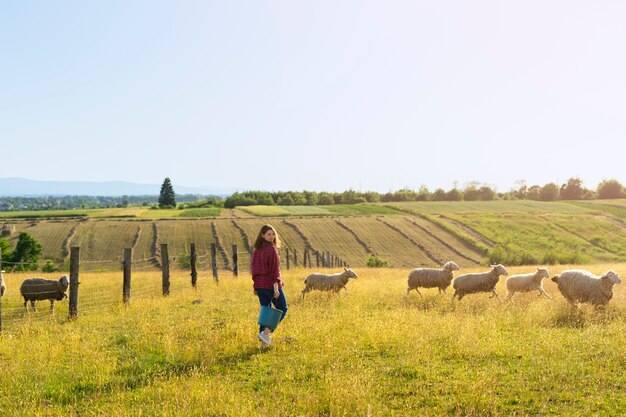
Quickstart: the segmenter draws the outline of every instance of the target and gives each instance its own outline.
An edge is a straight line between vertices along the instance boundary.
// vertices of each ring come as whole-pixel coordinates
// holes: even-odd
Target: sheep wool
[[[420,268],[414,269],[409,273],[407,282],[408,284],[407,295],[411,290],[415,290],[418,294],[422,295],[418,288],[432,288],[436,287],[439,289],[439,293],[443,292],[445,293],[447,288],[449,287],[453,278],[453,271],[461,269],[458,265],[451,261],[447,261],[441,269],[431,268]]]
[[[358,276],[354,271],[345,267],[343,272],[332,274],[313,273],[308,275],[304,281],[305,287],[302,292],[302,298],[304,298],[305,293],[313,290],[330,291],[339,292],[342,288],[347,292],[346,286],[350,278],[356,279]]]
[[[28,300],[31,304],[31,306],[35,311],[35,301],[40,300],[50,300],[51,304],[50,309],[54,312],[54,300],[62,300],[67,297],[66,291],[69,285],[68,275],[63,275],[57,281],[40,278],[31,278],[24,280],[20,287],[20,292],[24,299],[24,306],[28,312]]]
[[[457,296],[459,301],[466,295],[469,294],[481,292],[492,292],[495,297],[501,300],[495,289],[501,275],[509,275],[503,265],[497,264],[499,265],[491,265],[492,269],[489,271],[481,273],[474,273],[461,275],[454,280],[453,287],[456,291],[453,295],[452,300]]]
[[[619,275],[613,271],[609,270],[599,277],[588,271],[584,270],[565,270],[551,279],[557,283],[559,291],[571,305],[576,306],[576,302],[586,303],[590,303],[596,306],[602,306],[607,304],[613,297],[613,285],[622,283]]]
[[[3,270],[1,271],[0,272],[0,299],[5,294],[6,290],[6,285],[4,279],[3,274],[5,271]]]
[[[543,278],[549,278],[549,273],[547,269],[543,268],[538,268],[535,272],[531,273],[514,275],[510,276],[506,281],[507,295],[507,299],[509,299],[513,296],[515,292],[526,292],[535,290],[539,291],[539,296],[544,295],[550,299],[551,297],[547,294],[543,288]]]

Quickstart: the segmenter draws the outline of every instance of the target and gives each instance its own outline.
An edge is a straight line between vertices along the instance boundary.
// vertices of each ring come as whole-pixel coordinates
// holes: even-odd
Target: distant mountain
[[[43,181],[20,178],[0,178],[0,196],[11,197],[55,196],[78,195],[96,196],[151,195],[159,195],[161,184],[141,184],[117,181],[103,182],[73,181]],[[230,187],[189,187],[173,184],[175,194],[225,195],[233,194],[237,189]]]

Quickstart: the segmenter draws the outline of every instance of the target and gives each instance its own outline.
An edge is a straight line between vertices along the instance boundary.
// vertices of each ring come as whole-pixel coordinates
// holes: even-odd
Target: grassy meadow
[[[550,280],[543,284],[553,299],[540,298],[535,294],[517,294],[511,302],[503,304],[485,294],[468,295],[461,303],[450,304],[451,287],[447,296],[439,296],[436,289],[423,290],[424,298],[413,292],[406,296],[406,269],[356,269],[360,277],[348,284],[348,294],[308,293],[303,301],[299,296],[307,270],[293,269],[283,272],[289,307],[288,316],[273,336],[275,347],[261,354],[256,337],[258,306],[248,275],[236,278],[223,274],[219,285],[202,272],[197,290],[190,288],[188,272],[173,273],[171,296],[160,297],[160,272],[134,273],[131,305],[121,306],[121,273],[80,273],[79,319],[67,322],[67,301],[60,302],[55,317],[47,314],[47,303],[41,303],[39,311],[28,315],[19,310],[19,284],[26,274],[4,274],[9,289],[2,301],[4,331],[0,333],[0,363],[3,371],[0,386],[0,415],[23,416],[128,416],[405,416],[428,415],[497,416],[524,415],[621,415],[626,409],[626,377],[622,369],[626,359],[626,290],[618,284],[613,301],[603,311],[584,306],[578,311],[571,310]],[[626,264],[586,265],[595,274],[612,268],[626,278]],[[509,274],[530,271],[533,267],[510,267]],[[568,266],[550,267],[552,276]],[[497,289],[504,296],[504,277]],[[464,268],[462,273],[486,269]]]

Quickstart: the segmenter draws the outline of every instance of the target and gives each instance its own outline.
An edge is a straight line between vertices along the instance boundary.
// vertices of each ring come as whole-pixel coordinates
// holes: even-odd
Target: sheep
[[[28,307],[27,302],[30,301],[32,308],[36,311],[35,302],[37,300],[50,300],[51,303],[50,308],[51,312],[54,312],[54,300],[62,300],[67,297],[66,291],[69,285],[68,275],[62,275],[58,281],[39,278],[31,278],[24,280],[20,287],[20,292],[24,299],[24,306],[28,313]]]
[[[452,302],[457,295],[459,302],[465,295],[480,292],[491,292],[493,293],[491,297],[495,296],[498,300],[502,301],[496,292],[495,287],[498,282],[500,275],[508,275],[508,273],[502,265],[498,264],[499,265],[491,265],[492,269],[488,272],[468,274],[460,275],[454,280],[453,287],[456,291],[453,295]]]
[[[609,302],[613,296],[613,286],[622,282],[619,275],[613,271],[609,270],[599,277],[586,270],[566,270],[552,277],[552,281],[556,282],[561,293],[572,306],[576,307],[576,302],[587,302],[592,304],[596,307],[603,306]]]
[[[344,272],[333,274],[329,274],[313,273],[308,275],[304,281],[305,287],[302,292],[302,298],[304,298],[305,293],[315,289],[325,291],[334,291],[337,293],[344,288],[347,294],[346,284],[350,278],[357,279],[357,274],[349,268],[344,268]]]
[[[0,298],[5,294],[6,290],[6,285],[4,281],[3,273],[6,271],[2,270],[0,272]]]
[[[552,299],[545,291],[542,284],[544,278],[550,278],[548,270],[544,268],[538,268],[534,273],[522,274],[510,276],[506,281],[507,295],[506,299],[509,301],[515,292],[525,292],[537,290],[539,291],[539,296],[544,295],[549,299]]]
[[[453,271],[461,269],[458,265],[451,261],[447,261],[441,269],[429,268],[418,268],[411,271],[408,276],[408,285],[407,294],[414,289],[418,294],[422,295],[419,290],[419,287],[428,288],[438,287],[440,293],[445,293],[453,278]]]

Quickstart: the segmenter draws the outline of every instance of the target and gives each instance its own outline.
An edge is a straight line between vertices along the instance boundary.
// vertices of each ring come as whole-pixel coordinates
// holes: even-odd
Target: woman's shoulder
[[[270,244],[265,244],[259,248],[255,249],[255,252],[277,252],[277,248],[274,245]]]

